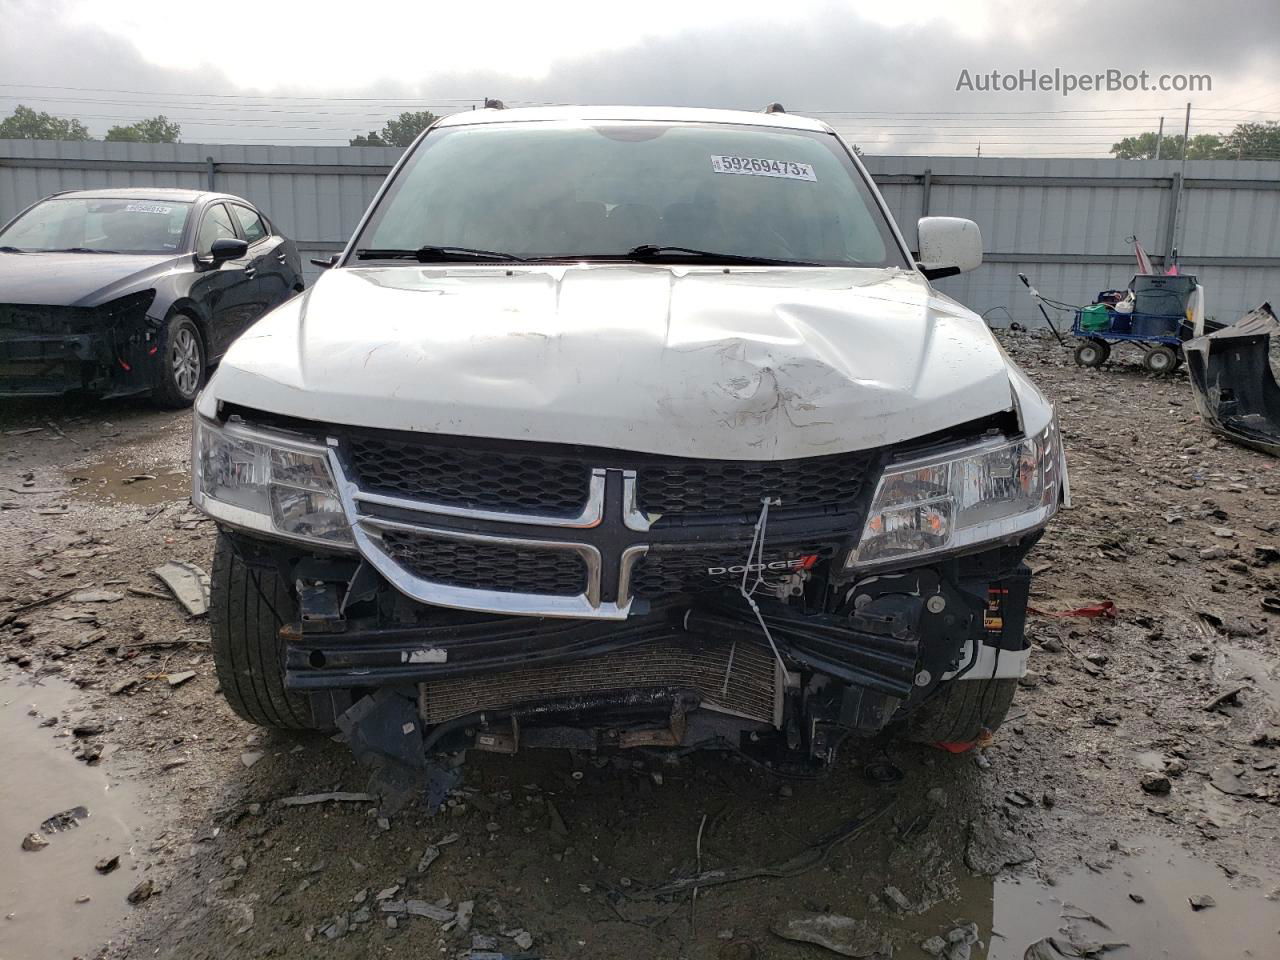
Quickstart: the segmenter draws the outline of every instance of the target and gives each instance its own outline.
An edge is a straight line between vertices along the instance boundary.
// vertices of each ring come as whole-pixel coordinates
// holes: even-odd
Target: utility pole
[[[1185,177],[1185,166],[1189,144],[1189,129],[1191,110],[1191,102],[1186,103],[1186,110],[1184,126],[1184,139],[1182,147],[1181,168],[1181,172]]]
[[[1164,118],[1162,115],[1159,121],[1159,126],[1155,148],[1154,159],[1159,160],[1161,157],[1161,152],[1163,136]]]
[[[1184,136],[1177,188],[1177,194],[1174,200],[1174,225],[1175,231],[1172,236],[1180,238],[1181,232],[1178,228],[1178,219],[1182,218],[1182,226],[1185,226],[1185,217],[1182,212],[1181,198],[1185,181],[1185,172],[1189,143],[1189,132],[1191,109],[1191,102],[1187,102],[1184,123]],[[1176,251],[1179,244],[1174,244],[1170,251],[1170,255],[1176,264]]]

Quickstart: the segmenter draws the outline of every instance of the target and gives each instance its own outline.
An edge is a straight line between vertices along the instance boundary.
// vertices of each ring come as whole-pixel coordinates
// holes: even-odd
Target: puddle
[[[985,949],[974,946],[974,960],[1023,960],[1030,944],[1050,936],[1066,947],[1070,940],[1062,931],[1070,925],[1082,941],[1128,944],[1099,955],[1109,960],[1234,960],[1263,960],[1280,956],[1280,877],[1260,873],[1244,864],[1235,864],[1242,874],[1230,880],[1217,865],[1197,859],[1169,841],[1151,838],[1139,844],[1125,845],[1130,854],[1116,853],[1111,867],[1098,873],[1084,867],[1060,877],[1053,887],[1036,881],[988,880],[966,876],[960,879],[957,897],[941,902],[909,923],[915,944],[963,923],[977,922]],[[1208,894],[1217,906],[1193,911],[1187,898]],[[1107,929],[1085,918],[1091,915],[1106,924]],[[916,956],[918,951],[911,947],[903,955]],[[1129,895],[1136,894],[1143,902],[1134,902]]]
[[[0,680],[0,831],[0,956],[7,960],[51,960],[92,954],[115,933],[130,908],[125,897],[140,878],[134,867],[135,830],[140,821],[138,795],[133,785],[118,783],[105,766],[89,766],[73,758],[60,734],[67,716],[81,716],[73,707],[80,692],[66,683],[49,678],[36,687],[13,678]],[[73,827],[44,835],[49,846],[36,851],[21,850],[21,840],[54,814],[83,805],[88,814]],[[95,871],[95,862],[119,855],[120,866],[105,877]],[[42,718],[59,716],[60,724],[47,728],[38,726]],[[28,715],[33,707],[39,716]]]
[[[1242,686],[1252,682],[1252,686],[1267,700],[1274,709],[1280,709],[1280,671],[1275,657],[1269,657],[1249,649],[1234,645],[1220,645],[1214,663],[1214,673],[1224,686]]]
[[[152,506],[176,500],[186,500],[190,494],[189,474],[185,469],[175,470],[170,463],[148,462],[147,457],[142,460],[118,457],[85,467],[80,467],[67,471],[71,497],[101,503]]]

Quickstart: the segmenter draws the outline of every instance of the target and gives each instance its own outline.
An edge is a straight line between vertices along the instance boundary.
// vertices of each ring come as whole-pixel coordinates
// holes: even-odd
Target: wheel
[[[1178,365],[1179,361],[1178,354],[1170,347],[1163,345],[1159,345],[1150,348],[1144,353],[1143,364],[1151,373],[1162,374],[1172,372]]]
[[[910,740],[926,743],[968,743],[978,739],[984,729],[995,732],[1003,722],[1013,700],[1017,687],[1017,679],[1004,678],[988,680],[955,680],[944,683],[932,697],[905,719],[905,735]]]
[[[1110,353],[1110,345],[1102,340],[1091,339],[1079,345],[1074,352],[1074,358],[1077,365],[1087,368],[1099,368],[1108,360]]]
[[[181,314],[175,314],[167,322],[161,342],[159,380],[153,392],[154,402],[169,408],[183,408],[191,404],[204,382],[207,363],[203,341],[195,324],[190,318]]]
[[[238,716],[258,726],[293,730],[318,729],[306,698],[284,689],[284,646],[279,634],[281,625],[296,619],[296,602],[275,569],[248,565],[225,534],[218,534],[211,579],[211,644],[216,673],[224,697]]]

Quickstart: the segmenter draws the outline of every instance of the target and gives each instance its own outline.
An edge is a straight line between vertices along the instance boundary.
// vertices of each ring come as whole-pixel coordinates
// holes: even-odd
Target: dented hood
[[[921,276],[895,269],[741,268],[603,264],[501,268],[482,266],[346,268],[325,273],[311,290],[266,316],[233,345],[201,399],[200,412],[211,416],[218,401],[310,420],[453,435],[568,443],[692,457],[769,460],[851,451],[912,438],[1012,408],[1008,364],[982,319],[931,290]]]

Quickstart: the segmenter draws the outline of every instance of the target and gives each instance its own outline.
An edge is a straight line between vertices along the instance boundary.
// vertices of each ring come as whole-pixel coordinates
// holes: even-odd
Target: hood
[[[30,252],[26,253],[0,253],[0,303],[31,304],[86,307],[94,306],[129,292],[152,276],[165,272],[178,258],[171,254],[137,255],[131,254],[59,253]]]
[[[674,267],[632,264],[581,264],[514,268],[482,266],[346,268],[326,272],[312,289],[262,319],[233,345],[201,399],[200,412],[212,416],[219,400],[309,420],[442,434],[564,443],[713,459],[771,460],[852,451],[917,437],[1013,407],[1008,364],[982,319],[933,292],[920,275],[892,269]]]

